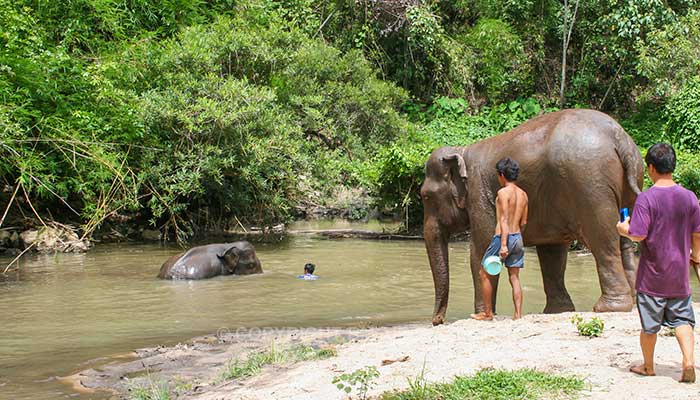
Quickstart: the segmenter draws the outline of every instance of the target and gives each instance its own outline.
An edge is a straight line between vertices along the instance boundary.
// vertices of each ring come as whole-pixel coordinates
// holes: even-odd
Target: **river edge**
[[[638,345],[639,319],[636,310],[628,313],[577,313],[587,319],[596,316],[603,319],[606,328],[600,338],[581,337],[569,320],[575,313],[549,314],[530,314],[517,321],[501,315],[489,323],[465,318],[434,328],[427,322],[383,327],[357,328],[295,328],[222,330],[215,334],[198,337],[171,347],[158,347],[136,350],[132,360],[112,359],[63,379],[81,391],[112,391],[111,399],[129,399],[129,388],[168,382],[174,398],[203,400],[236,399],[246,400],[271,399],[347,399],[346,395],[331,383],[334,377],[368,366],[375,366],[380,374],[369,394],[375,397],[386,391],[408,388],[409,381],[422,377],[429,382],[443,382],[456,375],[472,374],[483,368],[521,369],[532,368],[560,375],[575,375],[584,379],[587,387],[581,394],[581,398],[593,399],[642,398],[669,399],[696,399],[700,397],[700,384],[682,384],[677,382],[680,372],[681,355],[675,337],[659,335],[656,350],[656,377],[641,377],[628,372],[629,365],[641,362],[641,352]],[[264,367],[259,375],[212,385],[229,361],[258,351],[269,350],[272,342],[279,348],[303,343],[316,347],[332,347],[338,354],[328,359]],[[700,309],[700,304],[694,303],[695,310]]]

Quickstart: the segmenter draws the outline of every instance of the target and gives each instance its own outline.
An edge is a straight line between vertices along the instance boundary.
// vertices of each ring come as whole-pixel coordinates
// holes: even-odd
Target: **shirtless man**
[[[504,158],[499,161],[496,166],[499,182],[502,187],[497,194],[496,202],[497,224],[494,236],[482,260],[490,256],[499,255],[508,269],[510,283],[512,287],[515,311],[513,319],[519,319],[522,315],[522,291],[519,276],[519,271],[524,265],[524,251],[521,233],[521,227],[527,223],[528,205],[528,195],[514,183],[518,179],[519,169],[518,163],[510,158]],[[493,307],[492,300],[493,288],[490,275],[482,268],[480,273],[484,311],[470,316],[478,320],[493,320]]]

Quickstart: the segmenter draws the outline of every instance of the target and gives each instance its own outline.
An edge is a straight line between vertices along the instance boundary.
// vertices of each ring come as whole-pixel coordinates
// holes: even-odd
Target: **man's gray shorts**
[[[637,292],[637,307],[639,312],[642,328],[646,334],[656,334],[660,329],[661,325],[673,328],[684,325],[689,325],[694,328],[695,322],[694,313],[690,296],[682,298],[665,298],[653,296]]]

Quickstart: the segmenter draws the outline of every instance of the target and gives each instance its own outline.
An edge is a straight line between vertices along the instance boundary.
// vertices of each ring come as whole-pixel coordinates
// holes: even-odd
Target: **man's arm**
[[[629,234],[629,232],[630,224],[629,226],[630,217],[628,217],[622,222],[618,222],[616,226],[617,226],[618,233],[622,236],[626,237],[635,242],[640,242],[647,238],[645,237],[647,236],[633,236]]]
[[[700,232],[694,232],[692,235],[691,257],[691,262],[695,264],[700,264]]]
[[[527,224],[528,214],[528,198],[527,194],[523,192],[524,193],[524,197],[525,203],[523,211],[521,218],[520,225],[521,230],[523,229],[521,228]]]
[[[507,243],[509,230],[508,219],[508,203],[510,199],[510,193],[504,190],[498,192],[496,203],[497,209],[497,213],[499,216],[499,221],[501,232],[501,246],[499,254],[500,258],[504,258],[508,255]]]

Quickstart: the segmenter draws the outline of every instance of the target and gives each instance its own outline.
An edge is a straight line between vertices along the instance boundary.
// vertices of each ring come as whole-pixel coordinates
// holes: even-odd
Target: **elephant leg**
[[[570,311],[574,311],[575,307],[565,286],[565,276],[566,266],[569,244],[546,245],[539,245],[536,247],[541,269],[544,289],[546,297],[546,304],[543,313],[557,313]]]
[[[615,209],[608,218],[593,219],[588,226],[584,227],[584,241],[588,246],[594,256],[602,294],[592,309],[596,312],[626,312],[632,310],[633,304],[630,286],[628,282],[628,276],[623,268],[620,250],[620,239],[613,222],[617,220],[617,213]]]
[[[474,288],[474,310],[477,314],[487,311],[483,300],[482,280],[481,275],[483,269],[481,264],[482,258],[488,246],[488,242],[481,241],[473,237],[470,246],[470,265]],[[496,298],[499,280],[500,275],[492,276],[489,275],[488,278],[492,288],[491,303],[491,308],[493,313],[496,314]]]
[[[437,223],[432,222],[424,223],[424,238],[433,278],[435,290],[435,303],[432,324],[437,325],[444,323],[448,303],[449,291],[449,259],[448,246],[449,234],[445,232]]]
[[[634,245],[632,241],[625,237],[620,237],[620,246],[622,257],[622,263],[628,283],[630,287],[630,293],[633,299],[636,298],[636,281],[637,263],[634,254]]]

